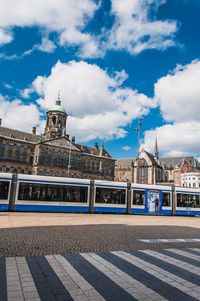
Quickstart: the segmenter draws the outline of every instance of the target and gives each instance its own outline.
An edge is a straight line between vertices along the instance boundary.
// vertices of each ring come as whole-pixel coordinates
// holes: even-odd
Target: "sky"
[[[104,141],[104,146],[113,158],[133,158],[137,156],[137,137],[138,117],[143,116],[140,134],[140,147],[152,153],[154,152],[155,137],[157,137],[159,157],[193,155],[199,158],[200,152],[200,0],[194,0],[30,0],[0,0],[0,118],[2,118],[2,126],[30,132],[33,126],[37,126],[37,135],[44,132],[46,113],[56,100],[60,88],[62,105],[68,114],[66,132],[75,137],[77,143],[93,146],[96,141],[100,144]]]

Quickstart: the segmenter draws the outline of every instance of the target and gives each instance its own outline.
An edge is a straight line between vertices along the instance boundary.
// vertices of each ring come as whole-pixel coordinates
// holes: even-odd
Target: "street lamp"
[[[140,134],[141,120],[145,118],[144,117],[140,117],[139,115],[138,122],[138,127],[133,130],[137,131],[138,135],[138,157],[139,159],[139,155],[140,141]]]

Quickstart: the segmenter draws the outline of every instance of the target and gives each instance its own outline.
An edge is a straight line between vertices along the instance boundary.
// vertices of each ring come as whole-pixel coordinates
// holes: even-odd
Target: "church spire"
[[[154,152],[154,157],[157,161],[159,157],[158,147],[157,140],[157,136],[155,132],[155,139]]]

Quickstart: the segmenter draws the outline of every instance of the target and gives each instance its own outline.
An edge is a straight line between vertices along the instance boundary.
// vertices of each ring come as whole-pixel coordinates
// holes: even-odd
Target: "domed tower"
[[[52,106],[50,110],[47,113],[47,117],[45,130],[44,137],[45,139],[49,139],[61,137],[65,134],[66,126],[67,114],[65,110],[61,105],[60,95],[60,91],[58,94],[58,99],[56,100],[56,104]]]

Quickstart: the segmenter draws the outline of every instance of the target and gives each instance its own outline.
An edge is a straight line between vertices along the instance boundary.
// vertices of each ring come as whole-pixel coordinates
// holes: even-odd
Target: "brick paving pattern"
[[[147,250],[88,253],[53,255],[26,257],[12,257],[0,260],[0,272],[1,278],[5,280],[1,285],[1,301],[90,301],[98,301],[102,300],[119,301],[137,300],[144,301],[154,301],[171,300],[175,301],[190,300],[200,300],[200,248],[187,249]]]
[[[200,300],[200,218],[180,217],[182,218],[133,216],[113,215],[83,215],[18,213],[20,214],[1,213],[0,236],[0,301],[98,301],[102,300],[119,301],[137,300],[142,301],[154,301],[171,300],[175,301],[194,300]]]

